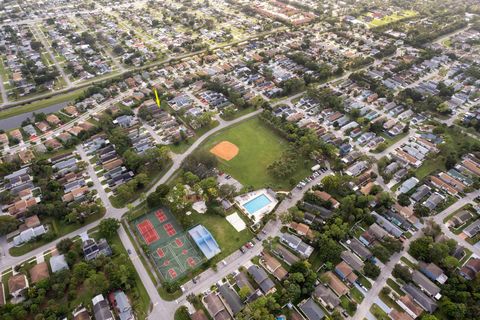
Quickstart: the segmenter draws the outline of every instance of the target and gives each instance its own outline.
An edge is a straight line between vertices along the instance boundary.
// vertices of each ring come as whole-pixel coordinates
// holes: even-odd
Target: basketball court
[[[181,277],[201,264],[205,259],[195,243],[182,228],[171,213],[164,209],[160,209],[147,214],[133,221],[133,224],[140,238],[149,248],[151,258],[160,272],[165,281],[173,281]]]

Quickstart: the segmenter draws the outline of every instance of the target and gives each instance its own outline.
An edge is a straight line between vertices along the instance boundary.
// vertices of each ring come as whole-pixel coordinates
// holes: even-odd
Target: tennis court
[[[166,209],[160,209],[147,214],[133,221],[133,224],[141,240],[148,246],[151,258],[160,272],[165,281],[172,281],[186,274],[201,264],[205,259],[196,244],[182,228],[173,215]]]

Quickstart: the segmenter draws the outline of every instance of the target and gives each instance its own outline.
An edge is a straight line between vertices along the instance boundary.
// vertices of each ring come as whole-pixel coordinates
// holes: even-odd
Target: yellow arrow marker
[[[156,89],[154,89],[155,96],[156,98],[156,102],[159,108],[161,106],[161,102],[159,98],[158,93]]]

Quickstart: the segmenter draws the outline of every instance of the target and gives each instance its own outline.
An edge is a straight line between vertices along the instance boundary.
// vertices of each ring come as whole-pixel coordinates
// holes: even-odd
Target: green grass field
[[[233,226],[226,220],[226,218],[219,215],[205,213],[205,214],[192,213],[191,217],[192,219],[192,226],[199,224],[204,225],[211,233],[222,250],[220,254],[214,257],[214,261],[219,261],[226,257],[238,249],[247,242],[252,239],[253,235],[248,228],[238,233]]]
[[[276,179],[269,174],[267,167],[282,156],[282,153],[288,149],[288,142],[274,132],[268,127],[258,118],[253,118],[221,131],[208,139],[202,146],[201,150],[209,150],[221,141],[228,141],[236,145],[239,149],[239,153],[232,160],[228,161],[220,160],[220,169],[231,175],[245,186],[251,186],[255,188],[260,188],[268,186],[277,189],[281,189],[288,190],[295,184],[309,174],[310,163],[305,164],[305,159],[298,160],[298,167],[295,174],[289,179],[280,180]]]
[[[411,10],[404,10],[404,11],[387,16],[384,17],[380,19],[375,18],[370,22],[368,24],[369,28],[373,28],[382,26],[395,22],[405,19],[413,17],[418,15],[419,14],[415,11]]]

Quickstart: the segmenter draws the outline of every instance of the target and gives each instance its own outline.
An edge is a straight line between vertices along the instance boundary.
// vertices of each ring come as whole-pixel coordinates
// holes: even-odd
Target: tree
[[[64,239],[63,239],[57,243],[56,247],[59,252],[64,254],[68,252],[72,246],[73,244],[73,240],[70,238],[66,238]]]
[[[235,186],[227,184],[222,184],[218,189],[218,193],[221,198],[225,198],[229,199],[236,195],[236,190]]]
[[[391,254],[383,245],[377,244],[371,250],[372,254],[377,258],[384,263],[386,263],[389,259],[391,255]]]
[[[396,264],[392,272],[392,275],[396,278],[402,279],[402,280],[406,282],[410,282],[412,278],[409,267],[401,265],[402,264]]]
[[[15,230],[19,224],[17,219],[15,217],[8,215],[0,215],[0,236],[1,236],[5,235]]]
[[[340,262],[341,258],[340,257],[341,252],[343,251],[343,247],[339,245],[337,241],[322,235],[318,241],[318,247],[323,249],[318,251],[318,257],[321,262],[325,263],[329,262],[334,265]]]
[[[409,206],[411,203],[410,197],[407,195],[403,193],[399,195],[397,199],[398,203],[402,206]]]
[[[433,240],[430,236],[425,236],[412,241],[408,250],[409,254],[411,255],[418,260],[429,261],[430,257],[430,251],[433,245]]]
[[[103,220],[102,220],[99,225],[99,234],[103,237],[107,239],[111,239],[112,238],[116,235],[117,231],[117,230],[120,226],[120,222],[117,219],[113,218],[108,218]]]
[[[146,200],[147,202],[148,207],[153,208],[155,208],[161,205],[162,203],[162,197],[156,192],[152,192],[152,193],[148,195]]]
[[[399,252],[403,249],[403,246],[401,241],[392,237],[385,237],[381,242],[382,244],[390,253]]]
[[[251,303],[247,304],[245,308],[241,312],[236,315],[236,320],[274,320],[275,318],[273,312],[281,308],[272,295],[268,296],[263,296],[259,298]]]
[[[364,265],[363,271],[364,271],[365,276],[366,276],[374,280],[379,276],[381,271],[379,267],[374,264],[373,262],[369,261],[367,261]]]
[[[247,286],[243,286],[239,291],[239,295],[242,300],[243,301],[244,301],[250,296],[251,292],[249,287]]]
[[[158,193],[159,196],[164,197],[169,193],[170,189],[170,187],[166,184],[161,184],[156,188],[155,192]]]
[[[94,273],[92,274],[86,279],[85,284],[90,291],[90,292],[95,293],[104,293],[108,290],[109,286],[109,283],[104,273],[102,272],[97,272],[99,273]]]

